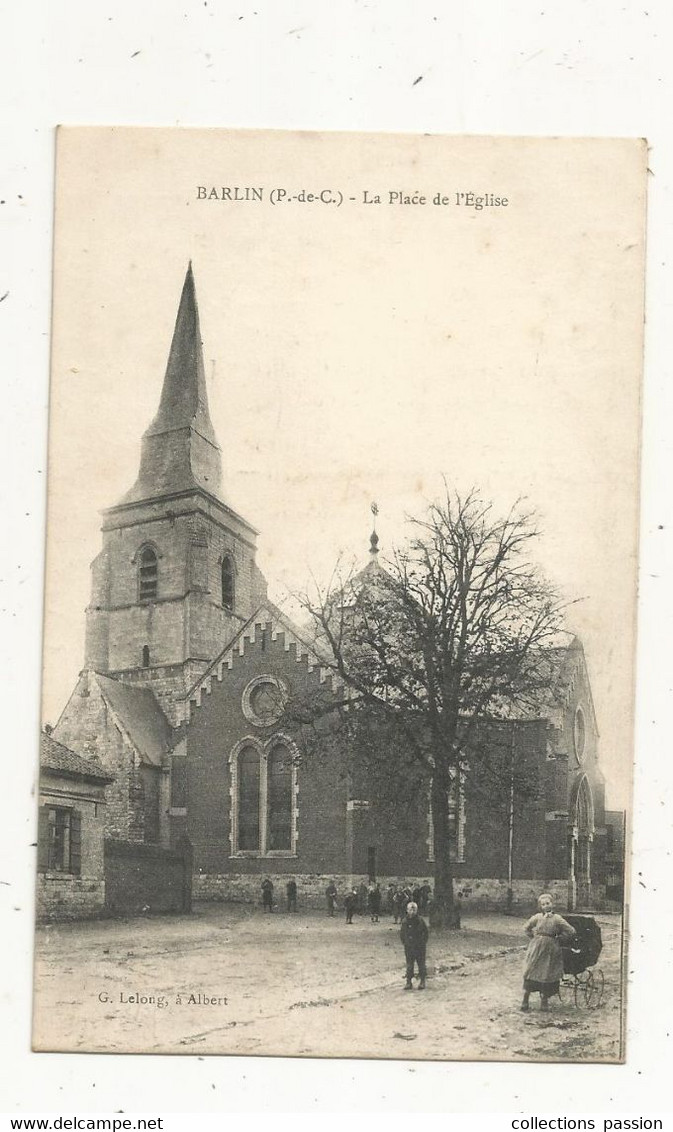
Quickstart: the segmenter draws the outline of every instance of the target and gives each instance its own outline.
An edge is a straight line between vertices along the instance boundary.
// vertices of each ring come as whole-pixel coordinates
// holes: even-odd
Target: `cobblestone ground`
[[[378,925],[361,916],[349,927],[338,917],[309,913],[264,915],[260,909],[237,905],[202,905],[189,917],[159,917],[54,926],[37,929],[34,1048],[47,1050],[347,1056],[446,1059],[613,1061],[620,1060],[620,923],[616,916],[599,918],[605,943],[599,963],[605,975],[604,999],[598,1009],[556,1000],[549,1014],[519,1012],[522,967],[526,943],[520,920],[493,914],[465,918],[463,930],[429,938],[429,983],[426,992],[404,992],[404,961],[397,929],[386,916]]]

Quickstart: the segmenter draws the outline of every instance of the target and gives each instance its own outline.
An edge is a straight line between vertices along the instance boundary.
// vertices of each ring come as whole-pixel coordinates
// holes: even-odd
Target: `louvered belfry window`
[[[139,596],[141,601],[149,601],[153,600],[157,597],[158,587],[158,568],[157,555],[152,547],[146,547],[141,551],[139,571]]]
[[[235,582],[233,565],[231,559],[226,555],[222,562],[221,576],[222,584],[222,605],[228,609],[233,610],[235,601]]]

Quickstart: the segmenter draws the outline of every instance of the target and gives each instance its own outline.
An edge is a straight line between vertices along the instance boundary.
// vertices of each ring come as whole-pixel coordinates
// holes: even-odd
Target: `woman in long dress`
[[[532,992],[540,992],[541,1010],[547,1011],[549,998],[559,993],[559,984],[563,974],[562,945],[571,942],[575,935],[574,929],[559,915],[553,912],[553,897],[546,892],[538,898],[539,912],[531,917],[526,924],[524,930],[532,938],[527,951],[524,975],[524,992],[521,1011],[529,1011],[529,997]]]

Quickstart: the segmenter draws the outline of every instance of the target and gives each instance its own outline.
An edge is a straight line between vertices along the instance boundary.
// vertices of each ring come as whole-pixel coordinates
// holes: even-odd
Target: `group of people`
[[[391,915],[395,924],[402,922],[408,905],[413,902],[419,912],[425,914],[429,909],[432,897],[432,889],[427,881],[420,885],[389,884],[384,895],[378,883],[372,881],[368,886],[363,882],[349,890],[344,897],[344,907],[347,924],[352,924],[354,914],[369,914],[371,921],[377,924],[382,913]],[[335,917],[339,900],[336,884],[332,880],[325,890],[328,915]]]
[[[572,945],[576,933],[573,927],[554,911],[553,896],[544,892],[538,899],[538,912],[526,922],[524,929],[530,939],[524,967],[523,998],[520,1009],[525,1012],[530,1009],[530,994],[539,993],[541,1011],[549,1011],[549,999],[558,994],[563,972],[563,946]],[[389,885],[386,892],[386,910],[400,926],[400,934],[406,961],[405,990],[413,990],[413,978],[417,977],[419,991],[426,988],[427,971],[426,958],[428,927],[421,914],[428,911],[432,897],[432,891],[427,883],[414,887]],[[382,908],[383,897],[378,883],[372,881],[368,887],[363,883],[347,892],[344,901],[346,924],[352,924],[354,913],[369,914],[372,922],[378,923]],[[333,880],[325,890],[328,915],[336,916],[339,892]],[[264,912],[273,913],[273,883],[266,877],[261,886]],[[293,877],[286,884],[287,912],[297,912],[297,884]]]
[[[377,923],[383,913],[391,915],[395,924],[403,922],[408,904],[414,903],[419,913],[424,914],[429,910],[433,891],[428,881],[412,886],[408,884],[388,884],[384,895],[378,882],[372,881],[367,885],[363,882],[349,890],[344,897],[343,906],[346,916],[346,923],[352,924],[354,914],[369,915],[372,923]],[[272,913],[274,909],[274,885],[270,878],[265,877],[261,885],[262,906],[265,913]],[[339,905],[339,894],[335,881],[330,881],[325,890],[326,903],[328,915],[335,916]],[[296,913],[298,892],[296,880],[290,877],[285,885],[287,912]]]
[[[274,909],[274,886],[272,881],[268,877],[263,880],[261,887],[262,901],[262,906],[265,913],[272,913]],[[287,911],[297,913],[297,885],[294,878],[290,878],[286,885],[286,893]]]

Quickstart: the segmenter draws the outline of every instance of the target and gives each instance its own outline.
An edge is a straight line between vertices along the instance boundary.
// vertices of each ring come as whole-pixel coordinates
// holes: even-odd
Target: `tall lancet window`
[[[156,551],[151,546],[146,546],[141,551],[139,563],[139,597],[141,601],[151,601],[157,597],[158,589],[158,563]]]
[[[290,752],[284,745],[278,744],[272,748],[268,756],[267,769],[267,850],[292,850],[292,815],[293,793],[292,759]]]
[[[260,802],[261,766],[260,753],[255,747],[247,746],[239,753],[238,762],[238,850],[260,851]]]
[[[230,557],[227,555],[223,558],[221,570],[222,600],[222,606],[233,611],[235,602],[235,577],[233,563]]]

